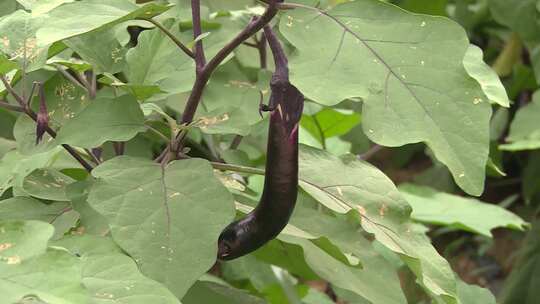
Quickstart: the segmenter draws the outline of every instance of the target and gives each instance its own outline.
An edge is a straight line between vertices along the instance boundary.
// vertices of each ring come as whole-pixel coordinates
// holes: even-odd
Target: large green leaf
[[[501,293],[500,303],[507,304],[512,304],[516,303],[525,304],[535,304],[538,300],[540,296],[540,291],[538,287],[540,283],[540,222],[536,221],[533,225],[533,229],[529,233],[523,244],[523,246],[519,253],[519,258],[512,271],[505,281],[505,285]]]
[[[21,263],[9,263],[0,262],[0,290],[4,303],[54,303],[62,304],[85,303],[150,303],[171,304],[180,302],[164,286],[143,276],[139,271],[135,263],[128,257],[118,252],[113,243],[110,239],[84,236],[70,237],[66,240],[54,243],[55,249],[50,249],[45,253],[46,240],[39,240],[40,235],[35,231],[28,231],[15,227],[15,231],[7,231],[3,234],[17,234],[24,233],[25,238],[31,238],[36,248],[42,248],[42,254]],[[28,224],[39,223],[41,234],[48,231],[52,233],[52,228],[44,229],[48,224],[40,222],[25,222]]]
[[[336,110],[329,108],[325,108],[313,115],[302,115],[301,126],[305,129],[322,143],[324,143],[330,137],[343,135],[347,133],[353,128],[360,123],[360,115],[351,111]]]
[[[53,303],[62,304],[83,303],[88,300],[89,294],[83,287],[80,282],[81,270],[80,262],[78,258],[69,254],[64,250],[50,250],[46,253],[16,266],[0,263],[0,291],[2,294],[2,299],[7,303]]]
[[[286,229],[280,237],[280,240],[301,246],[307,263],[317,274],[337,287],[351,291],[374,303],[407,303],[401,289],[396,269],[376,252],[373,247],[364,237],[355,225],[348,222],[346,217],[335,217],[308,206],[314,206],[314,200],[301,192],[290,224],[312,236],[308,238],[300,238],[298,233],[292,234]],[[308,240],[322,237],[326,237],[331,243],[339,248],[342,253],[353,257],[340,260],[314,244],[325,244],[319,240],[313,243]],[[330,246],[326,246],[327,251]]]
[[[528,162],[524,169],[523,174],[522,190],[524,198],[527,203],[530,203],[537,194],[540,193],[540,151],[533,151],[529,156]]]
[[[44,222],[34,221],[18,221],[2,220],[0,223],[0,267],[5,269],[11,265],[18,265],[34,257],[45,253],[47,243],[52,236],[54,230],[52,226]]]
[[[131,1],[125,0],[110,1],[106,0],[85,0],[64,4],[54,9],[47,14],[47,22],[42,25],[37,32],[38,45],[47,45],[51,43],[82,34],[107,26],[111,26],[127,20],[134,19],[138,17],[152,17],[167,10],[171,6],[162,5],[154,3],[150,3],[142,6],[138,6]]]
[[[93,66],[94,72],[100,74],[104,72],[108,72],[113,74],[119,72],[124,68],[125,62],[124,58],[126,51],[126,49],[122,47],[116,38],[114,28],[106,28],[106,29],[85,34],[68,39],[64,42],[68,47],[76,52],[81,58],[89,63]]]
[[[475,304],[479,303],[486,304],[497,304],[496,300],[493,294],[489,290],[476,285],[470,285],[460,280],[459,279],[457,285],[458,289],[458,293],[461,304]]]
[[[198,125],[203,132],[209,134],[236,134],[245,136],[249,134],[252,126],[261,120],[258,110],[259,110],[260,93],[259,88],[246,77],[236,66],[236,62],[230,61],[222,66],[213,74],[212,79],[204,92],[202,105],[195,118],[200,120]]]
[[[0,137],[7,139],[13,139],[13,131],[12,133],[14,123],[15,123],[17,115],[16,114],[4,109],[0,109]]]
[[[87,199],[93,180],[86,181],[82,181],[71,184],[66,188],[66,195],[72,203],[73,209],[80,214],[79,230],[83,231],[88,235],[97,235],[101,236],[108,235],[110,231],[106,218],[93,209],[88,202]]]
[[[0,53],[0,75],[4,75],[10,72],[18,67],[16,63],[10,60]]]
[[[59,6],[65,3],[73,2],[76,0],[49,0],[45,1],[33,0],[18,0],[19,3],[25,7],[25,9],[29,10],[31,11],[33,16],[41,15],[42,14],[46,13]]]
[[[243,291],[224,285],[213,282],[205,281],[197,281],[190,289],[182,300],[184,304],[216,303],[223,304],[263,304],[268,302],[254,296],[250,295]]]
[[[170,38],[166,36],[158,29],[154,29],[142,32],[139,36],[138,45],[126,54],[127,70],[126,74],[130,84],[143,85],[158,85],[167,94],[163,96],[190,91],[195,78],[194,65],[193,59],[188,56],[179,50],[178,46],[172,42]],[[210,34],[204,40],[205,53],[206,57],[211,58],[228,42],[232,39],[241,28],[242,24],[237,21],[230,20],[226,17],[219,17],[211,21],[219,24],[218,28],[206,33]],[[168,20],[162,25],[183,42],[193,40],[192,35],[189,31],[181,32],[178,22],[172,20]]]
[[[75,181],[72,178],[55,170],[40,169],[32,172],[32,173],[25,177],[23,184],[23,188],[25,192],[34,197],[42,199],[58,201],[70,201],[66,196],[66,186]]]
[[[537,10],[538,2],[537,0],[521,0],[517,2],[505,0],[489,0],[489,4],[492,15],[498,22],[509,27],[514,31],[518,33],[527,46],[531,55],[531,59],[535,72],[537,81],[540,81],[540,15]]]
[[[58,73],[45,82],[44,89],[47,108],[50,118],[50,124],[53,129],[57,129],[68,121],[72,119],[88,106],[91,101],[87,94],[83,89],[69,81],[62,75]],[[33,109],[37,112],[39,108],[38,98],[36,96],[33,103]]]
[[[466,34],[459,25],[445,18],[412,14],[380,1],[369,0],[344,3],[324,13],[318,10],[298,8],[290,11],[281,19],[280,30],[284,35],[298,50],[297,55],[291,59],[291,79],[308,98],[327,105],[333,105],[347,98],[358,97],[364,99],[363,112],[363,127],[372,141],[386,146],[399,146],[410,143],[426,142],[439,160],[449,167],[458,185],[470,194],[479,195],[483,189],[488,154],[490,106],[487,98],[476,81],[468,75],[463,65],[463,59],[469,46]]]
[[[511,151],[532,150],[540,148],[540,125],[537,120],[540,116],[540,91],[537,91],[533,96],[533,101],[525,106],[519,109],[516,114],[514,119],[511,124],[509,134],[506,140],[509,143],[498,146],[501,149]]]
[[[56,139],[58,143],[68,144],[80,147],[89,148],[97,147],[108,141],[126,141],[134,137],[137,133],[145,131],[144,122],[144,116],[138,103],[133,96],[125,95],[114,99],[100,98],[92,101],[81,113],[71,120],[66,123],[60,130]]]
[[[13,186],[22,190],[24,178],[36,169],[45,167],[70,168],[76,168],[81,166],[79,165],[67,164],[62,162],[63,157],[68,157],[67,153],[60,147],[56,147],[56,148],[46,152],[32,155],[22,155],[17,151],[9,151],[0,161],[0,195]]]
[[[318,247],[310,241],[296,237],[282,235],[280,239],[286,242],[300,245],[302,247],[306,261],[313,269],[320,276],[339,287],[349,290],[364,297],[374,303],[407,303],[405,298],[400,289],[399,282],[396,272],[387,272],[387,267],[384,267],[385,262],[381,257],[377,258],[371,259],[366,255],[363,260],[362,268],[356,268],[348,266]],[[379,264],[384,265],[381,269]],[[357,246],[361,244],[356,243]]]
[[[6,139],[0,137],[0,158],[2,157],[8,152],[12,150],[16,147],[16,143],[14,141]]]
[[[0,52],[7,54],[10,59],[19,63],[19,68],[24,68],[27,72],[35,70],[43,66],[47,58],[47,52],[49,44],[44,44],[38,45],[36,35],[36,31],[44,25],[46,18],[42,16],[33,16],[29,13],[23,10],[18,10],[4,18],[0,19],[0,31],[1,35]]]
[[[464,66],[471,77],[475,78],[482,87],[484,92],[491,102],[504,107],[509,107],[510,103],[504,86],[495,71],[483,61],[483,50],[474,45],[470,45],[466,53],[464,60]]]
[[[489,237],[493,237],[490,230],[500,227],[505,227],[518,230],[523,230],[527,223],[516,215],[497,205],[484,203],[478,200],[459,196],[437,191],[431,188],[409,184],[400,185],[399,190],[413,209],[411,216],[414,219],[421,222],[455,227],[483,235]]]
[[[52,238],[56,239],[62,236],[73,227],[78,219],[78,212],[71,210],[70,204],[66,202],[55,202],[50,204],[46,204],[34,199],[27,197],[14,197],[6,200],[0,201],[0,220],[37,220],[49,223],[54,226],[54,234]]]
[[[144,274],[164,284],[180,298],[197,279],[215,263],[217,247],[216,241],[221,230],[234,216],[231,196],[223,185],[215,178],[208,162],[198,159],[176,161],[164,168],[152,161],[127,157],[117,157],[94,169],[93,175],[99,179],[90,192],[88,200],[92,207],[108,219],[114,240],[134,258]]]
[[[140,273],[136,263],[127,256],[120,254],[109,254],[90,257],[84,264],[82,271],[82,285],[93,295],[93,299],[92,303],[108,303],[113,302],[125,304],[144,304],[148,303],[167,304],[180,303],[180,301],[164,286],[144,276]]]
[[[173,42],[158,29],[153,29],[140,33],[137,46],[131,49],[127,52],[126,59],[127,66],[126,75],[130,84],[141,85],[159,85],[162,90],[171,93],[185,92],[190,90],[195,78],[193,60],[182,52],[179,49]],[[180,33],[177,25],[172,22],[166,22],[163,26],[167,29],[174,35],[178,37]],[[175,85],[167,85],[167,82],[171,82]]]
[[[16,0],[5,0],[0,3],[0,17],[6,15],[10,14],[16,10],[17,9],[17,5]]]
[[[339,158],[325,152],[301,145],[300,162],[300,186],[313,197],[333,210],[341,213],[354,212],[361,217],[362,228],[366,231],[373,234],[376,240],[400,256],[418,278],[420,284],[436,297],[441,297],[448,303],[457,303],[456,285],[454,276],[447,262],[439,255],[425,235],[414,230],[409,223],[411,208],[402,197],[391,181],[384,174],[374,167],[366,163],[359,161],[352,155]]]
[[[302,299],[303,303],[310,304],[333,304],[334,302],[329,297],[329,296],[322,292],[318,291],[314,289],[310,289],[307,295],[303,298]]]
[[[122,250],[114,242],[111,237],[96,236],[87,234],[74,234],[63,237],[62,239],[50,242],[50,246],[62,247],[68,251],[73,255],[81,257],[85,257],[97,255],[109,255],[113,253],[122,253]]]
[[[429,1],[421,0],[404,0],[400,2],[399,6],[407,10],[412,12],[425,14],[447,16],[446,8],[448,0],[433,0]]]

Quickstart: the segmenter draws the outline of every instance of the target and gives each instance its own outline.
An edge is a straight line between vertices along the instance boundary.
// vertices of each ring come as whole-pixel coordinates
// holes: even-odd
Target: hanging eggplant
[[[270,27],[266,26],[264,31],[274,58],[276,68],[270,83],[271,93],[269,104],[261,107],[262,110],[270,112],[270,116],[265,177],[264,187],[261,199],[256,208],[245,217],[228,225],[221,234],[218,241],[218,258],[224,260],[231,260],[247,254],[259,248],[277,236],[287,224],[294,209],[297,197],[298,175],[298,125],[302,114],[304,98],[301,92],[289,82],[288,62],[283,49],[277,37]]]

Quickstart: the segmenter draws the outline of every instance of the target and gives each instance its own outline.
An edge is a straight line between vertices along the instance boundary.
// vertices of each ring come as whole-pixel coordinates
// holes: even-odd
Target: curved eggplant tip
[[[221,260],[225,260],[230,256],[232,248],[230,248],[232,247],[225,242],[221,241],[219,242],[218,243],[218,249],[217,258]]]

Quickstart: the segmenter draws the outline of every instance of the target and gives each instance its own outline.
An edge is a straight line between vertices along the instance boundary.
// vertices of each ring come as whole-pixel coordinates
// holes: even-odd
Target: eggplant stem
[[[211,162],[212,167],[215,169],[226,171],[232,171],[242,173],[260,175],[265,175],[265,170],[257,168],[243,166],[224,163],[215,162]]]

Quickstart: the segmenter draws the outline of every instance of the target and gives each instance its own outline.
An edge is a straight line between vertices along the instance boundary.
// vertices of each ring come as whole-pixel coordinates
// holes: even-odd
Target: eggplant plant
[[[0,5],[0,287],[2,303],[88,303],[109,301],[123,303],[376,303],[533,303],[535,289],[524,290],[522,283],[536,279],[534,250],[536,225],[527,232],[538,213],[540,149],[538,74],[538,1],[526,0],[519,7],[502,0],[444,1],[402,0],[147,0],[46,0],[38,1],[4,0]],[[518,250],[515,239],[527,239],[510,275],[511,252]],[[506,280],[501,292],[495,288],[502,277]]]

